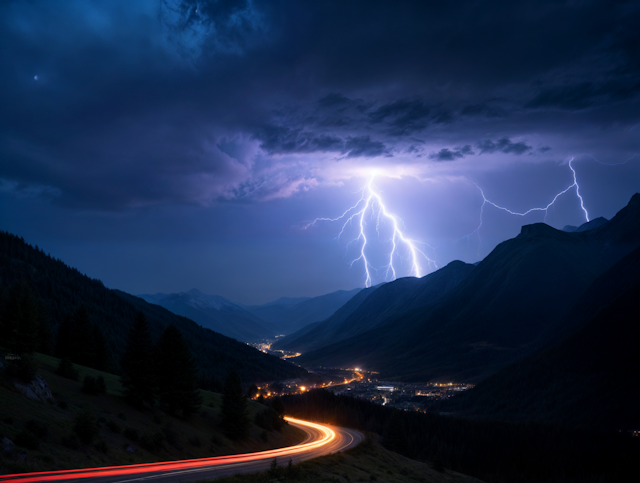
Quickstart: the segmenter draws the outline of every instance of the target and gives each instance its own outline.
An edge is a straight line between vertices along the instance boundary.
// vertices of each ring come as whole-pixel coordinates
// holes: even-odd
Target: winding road
[[[287,465],[290,458],[294,463],[349,449],[358,445],[364,438],[363,434],[355,430],[325,425],[287,417],[288,423],[303,430],[307,435],[306,439],[298,445],[260,452],[187,460],[120,466],[10,475],[0,475],[0,482],[18,482],[22,483],[49,482],[131,483],[136,482],[188,482],[219,478],[236,474],[263,471],[269,468],[275,457],[280,465]]]

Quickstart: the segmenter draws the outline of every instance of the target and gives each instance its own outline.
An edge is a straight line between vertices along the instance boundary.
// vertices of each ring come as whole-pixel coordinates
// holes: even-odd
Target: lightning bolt
[[[573,176],[573,183],[563,190],[556,194],[549,204],[543,207],[535,207],[523,212],[516,212],[495,203],[487,198],[482,188],[475,183],[474,184],[479,191],[483,199],[480,209],[480,220],[478,226],[474,231],[463,237],[461,239],[469,239],[473,234],[478,234],[478,236],[483,223],[484,208],[487,204],[513,215],[522,217],[534,212],[545,212],[544,221],[546,222],[548,211],[555,203],[557,199],[575,187],[576,194],[580,201],[581,208],[584,213],[586,221],[590,221],[588,213],[584,205],[584,201],[579,191],[579,184],[578,184],[576,171],[572,165],[574,158],[572,157],[569,162],[569,167]],[[480,247],[478,247],[479,252]]]
[[[394,262],[400,255],[398,246],[404,246],[411,262],[410,274],[416,277],[424,276],[423,268],[420,263],[421,258],[425,259],[429,270],[438,269],[436,262],[428,257],[420,247],[429,245],[410,238],[404,234],[401,228],[402,220],[388,210],[380,193],[374,185],[375,173],[361,190],[361,197],[356,203],[336,218],[317,218],[302,228],[306,229],[321,221],[334,222],[345,220],[336,238],[341,238],[348,226],[355,224],[358,228],[358,235],[347,244],[347,246],[360,241],[359,255],[349,263],[350,268],[359,261],[363,263],[365,275],[365,287],[370,287],[372,283],[372,271],[378,272],[367,256],[367,247],[369,240],[367,236],[367,213],[375,223],[376,232],[379,238],[381,224],[386,221],[392,228],[392,233],[389,240],[390,246],[387,265],[381,267],[385,274],[385,279],[395,280],[398,276]]]
[[[546,222],[548,211],[555,203],[558,198],[574,188],[576,195],[579,200],[581,209],[583,211],[586,221],[590,221],[589,215],[584,203],[584,200],[581,194],[576,172],[573,164],[575,156],[570,159],[568,165],[573,175],[573,183],[563,190],[556,194],[549,204],[543,207],[538,207],[532,208],[524,212],[516,212],[495,203],[487,198],[483,190],[475,183],[474,184],[479,191],[483,199],[480,209],[480,220],[476,229],[459,240],[468,239],[474,234],[478,234],[482,226],[483,222],[484,209],[487,204],[515,216],[525,216],[535,211],[545,212],[544,221]],[[634,159],[636,156],[640,156],[640,153],[636,153],[622,162],[618,163],[606,163],[599,160],[587,153],[583,153],[577,156],[587,156],[597,163],[607,166],[616,166],[623,165]]]
[[[476,186],[480,192],[483,198],[483,203],[481,207],[481,216],[485,205],[488,204],[498,209],[506,212],[512,215],[521,216],[525,216],[533,212],[540,211],[544,211],[545,215],[544,220],[546,221],[548,210],[554,205],[558,198],[572,189],[575,188],[577,197],[579,198],[581,207],[587,222],[590,221],[588,213],[584,206],[584,201],[579,191],[579,187],[575,170],[572,165],[574,158],[569,161],[569,168],[571,169],[573,176],[573,183],[563,190],[556,194],[550,203],[543,207],[538,207],[532,208],[524,212],[516,212],[508,209],[493,202],[486,197],[482,189],[476,184]]]

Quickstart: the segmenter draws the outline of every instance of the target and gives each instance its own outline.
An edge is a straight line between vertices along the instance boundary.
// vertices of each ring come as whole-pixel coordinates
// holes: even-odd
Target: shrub
[[[121,431],[121,429],[119,425],[113,421],[109,420],[107,423],[107,426],[112,433],[119,434]]]
[[[76,416],[74,423],[74,431],[82,443],[86,445],[91,443],[98,433],[98,428],[96,420],[92,413],[88,410],[84,410]]]
[[[75,380],[77,381],[79,378],[79,374],[77,370],[70,360],[64,358],[59,361],[58,369],[57,367],[56,374],[57,374],[68,379]]]
[[[100,394],[106,394],[107,389],[106,388],[106,383],[103,376],[101,375],[96,378],[96,383],[97,393]]]
[[[97,449],[104,454],[107,454],[109,450],[109,448],[107,444],[104,440],[99,440],[95,445],[96,449]]]
[[[74,434],[69,434],[62,439],[62,443],[65,447],[76,450],[80,448],[80,443],[76,435]]]
[[[166,425],[162,430],[165,437],[168,443],[172,446],[176,448],[180,448],[179,436],[178,434],[171,425]]]
[[[35,450],[39,448],[39,443],[38,439],[34,434],[29,431],[22,431],[16,435],[14,443],[19,446],[23,447],[27,449]]]
[[[272,408],[267,408],[257,413],[254,419],[255,424],[264,429],[268,431],[276,430],[280,430],[284,422]]]
[[[216,446],[220,446],[224,444],[224,442],[220,436],[218,434],[214,433],[211,438],[211,443]]]
[[[25,428],[36,436],[40,438],[45,438],[48,433],[48,427],[45,423],[32,419],[25,423]]]
[[[138,431],[135,429],[130,427],[126,427],[124,431],[124,436],[131,440],[135,442],[139,441],[140,437]]]
[[[92,395],[98,394],[99,392],[97,381],[93,376],[88,375],[83,379],[83,384],[81,389],[84,393]]]

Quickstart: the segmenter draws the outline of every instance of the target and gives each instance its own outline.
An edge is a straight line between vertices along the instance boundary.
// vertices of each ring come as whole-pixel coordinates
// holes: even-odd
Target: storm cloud
[[[551,0],[472,2],[404,2],[261,0],[167,0],[78,2],[3,2],[0,6],[0,105],[0,191],[4,212],[30,214],[31,203],[41,202],[64,220],[89,213],[133,218],[149,211],[225,207],[228,211],[325,193],[372,169],[394,176],[412,176],[416,179],[497,179],[507,170],[552,165],[562,169],[571,158],[585,153],[614,164],[639,152],[640,74],[639,2],[559,2]]]

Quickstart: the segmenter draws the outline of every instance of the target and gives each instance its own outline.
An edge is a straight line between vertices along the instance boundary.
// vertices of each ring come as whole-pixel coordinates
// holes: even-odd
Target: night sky
[[[475,2],[275,1],[10,1],[0,4],[0,226],[108,285],[131,293],[175,292],[194,288],[245,303],[262,303],[283,296],[311,296],[365,285],[365,273],[359,256],[358,223],[348,224],[339,239],[342,222],[313,221],[316,217],[335,218],[357,203],[372,175],[375,189],[407,238],[439,267],[456,258],[476,263],[500,242],[518,234],[522,225],[545,220],[545,211],[518,217],[486,204],[480,229],[482,196],[515,212],[549,205],[555,195],[573,184],[573,166],[589,218],[612,217],[640,187],[640,2],[586,1]],[[385,268],[390,248],[391,222],[383,220],[376,235],[376,217],[367,212],[363,218],[373,283],[391,279]],[[546,222],[557,228],[587,221],[574,186],[546,212]],[[394,264],[398,277],[411,275],[411,253],[400,242]],[[434,268],[419,253],[421,276]]]

